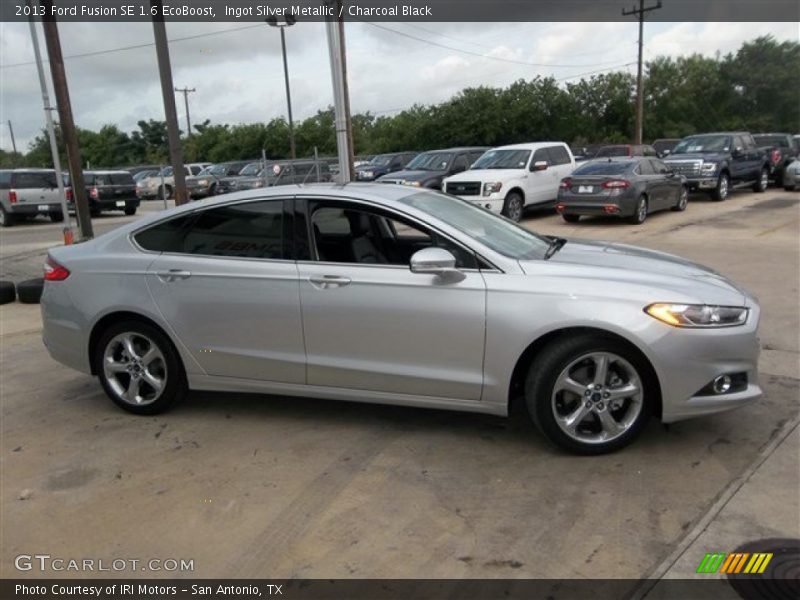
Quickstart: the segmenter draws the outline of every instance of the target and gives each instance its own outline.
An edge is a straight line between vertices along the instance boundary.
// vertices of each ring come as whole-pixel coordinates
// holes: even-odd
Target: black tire
[[[791,186],[786,185],[785,187],[784,185],[784,190],[789,192],[796,191],[799,189],[797,185]]]
[[[137,211],[137,207],[129,207],[124,209],[124,214],[127,216],[131,216],[135,215]]]
[[[9,281],[0,281],[0,305],[10,303],[16,301],[16,289],[14,283]]]
[[[7,212],[0,203],[0,227],[9,227],[13,226],[16,222],[16,216]]]
[[[62,212],[55,211],[51,211],[48,215],[51,221],[55,223],[59,223],[64,221],[64,216]]]
[[[166,193],[166,199],[171,199],[172,197],[173,191],[172,187],[168,185],[164,185],[162,190],[162,186],[159,186],[156,199],[158,200],[164,198]]]
[[[759,175],[759,179],[753,185],[753,191],[757,193],[762,193],[766,192],[769,184],[769,170],[765,167],[761,169]]]
[[[36,304],[40,302],[41,297],[43,290],[44,282],[43,278],[37,278],[24,281],[17,284],[16,288],[19,301],[28,304]]]
[[[179,356],[171,341],[158,329],[146,323],[133,320],[113,324],[101,333],[94,351],[93,361],[96,373],[106,393],[113,402],[125,410],[135,414],[148,415],[162,413],[187,396],[188,390],[185,372]],[[123,400],[115,389],[115,383],[109,380],[104,367],[104,357],[110,343],[119,335],[132,334],[153,342],[161,354],[165,383],[159,397],[147,404],[137,404]]]
[[[530,366],[525,383],[524,394],[526,405],[533,422],[549,441],[559,447],[572,453],[584,455],[596,455],[616,451],[631,443],[642,431],[653,412],[655,382],[652,378],[650,367],[640,355],[618,340],[597,334],[586,334],[555,340],[542,349]],[[609,353],[623,359],[636,373],[641,389],[637,414],[634,404],[630,404],[626,410],[632,410],[630,423],[618,436],[606,441],[583,441],[565,432],[556,419],[557,404],[564,401],[564,396],[557,398],[555,387],[559,377],[573,362],[593,353]],[[599,413],[585,416],[577,425],[601,427]],[[582,405],[590,400],[587,396],[572,396],[572,402]],[[599,406],[601,411],[608,408],[608,414],[613,417],[610,406]],[[602,391],[598,402],[602,403]],[[622,406],[612,410],[626,409]],[[624,404],[630,400],[620,400]]]
[[[677,202],[670,210],[677,212],[681,212],[685,210],[688,204],[688,189],[686,186],[682,186],[680,193],[679,198]]]
[[[517,192],[510,192],[505,199],[502,214],[508,218],[516,222],[520,222],[524,209],[524,200],[521,194]]]
[[[90,215],[92,218],[96,218],[100,216],[101,216],[102,211],[98,208],[94,208],[90,207]]]
[[[642,195],[638,200],[633,215],[629,217],[629,222],[636,225],[641,225],[646,221],[649,209],[649,204],[646,196]]]
[[[730,193],[730,179],[727,173],[722,172],[719,177],[716,188],[711,192],[711,196],[714,201],[723,201],[727,199]]]
[[[575,223],[579,222],[580,218],[580,215],[570,214],[563,214],[561,215],[564,221],[568,223]]]

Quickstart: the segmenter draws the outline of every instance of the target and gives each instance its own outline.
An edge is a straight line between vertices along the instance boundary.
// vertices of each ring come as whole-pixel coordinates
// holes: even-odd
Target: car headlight
[[[654,303],[644,309],[647,314],[665,323],[676,327],[697,328],[706,328],[736,326],[745,324],[749,312],[747,308],[741,307],[709,305]]]
[[[403,181],[402,184],[405,185],[409,186],[420,187],[422,182],[418,181]]]
[[[702,166],[702,171],[705,173],[712,173],[716,170],[717,166],[717,163],[711,162],[704,162]]]
[[[202,179],[197,182],[199,186],[208,186],[210,182],[209,181],[208,179]]]
[[[487,196],[493,193],[499,192],[502,187],[502,182],[490,182],[484,184],[483,189],[483,196]]]
[[[259,188],[264,186],[264,181],[260,180],[253,182],[252,187],[255,188]]]

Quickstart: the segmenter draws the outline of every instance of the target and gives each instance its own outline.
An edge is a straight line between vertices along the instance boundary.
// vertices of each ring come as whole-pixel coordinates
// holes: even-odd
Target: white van
[[[562,142],[538,142],[498,147],[485,152],[468,170],[445,179],[443,183],[444,191],[503,215],[515,221],[521,220],[524,207],[554,201],[557,196],[560,180],[570,174],[575,167],[575,160],[568,145]]]

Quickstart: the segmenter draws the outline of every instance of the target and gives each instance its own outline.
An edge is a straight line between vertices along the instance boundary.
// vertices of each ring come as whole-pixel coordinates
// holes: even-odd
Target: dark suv
[[[682,139],[664,161],[675,172],[684,176],[690,189],[705,191],[715,200],[721,201],[727,198],[732,188],[750,186],[757,192],[764,192],[767,188],[769,180],[770,164],[765,152],[757,147],[752,135],[746,132],[723,132],[694,135]]]
[[[402,152],[400,153],[391,153],[376,155],[367,163],[359,166],[355,168],[355,179],[358,181],[372,181],[385,174],[402,170],[418,153],[416,152]]]
[[[0,173],[0,226],[5,227],[11,226],[20,219],[36,216],[42,214],[49,216],[52,221],[57,222],[63,221],[63,217],[55,171],[51,169],[2,169]]]
[[[377,181],[383,183],[390,183],[435,189],[441,189],[443,178],[467,170],[483,153],[491,148],[485,147],[462,147],[424,152],[418,155],[406,165],[405,169],[378,177]]]
[[[85,171],[83,175],[86,188],[86,194],[91,216],[98,216],[104,211],[122,211],[127,215],[135,215],[140,202],[136,192],[136,184],[130,172],[120,170],[112,171]],[[74,197],[72,193],[67,194],[70,211],[74,211]],[[67,185],[69,185],[69,178],[67,177]]]

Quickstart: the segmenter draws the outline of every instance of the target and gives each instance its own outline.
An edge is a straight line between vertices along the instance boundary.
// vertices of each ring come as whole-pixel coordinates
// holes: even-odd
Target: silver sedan
[[[665,422],[731,409],[761,396],[757,378],[759,305],[749,293],[716,272],[674,256],[629,246],[541,236],[462,200],[433,191],[378,184],[282,186],[244,192],[155,214],[85,243],[50,250],[45,267],[45,284],[42,302],[44,343],[55,360],[98,378],[113,402],[134,413],[151,414],[165,410],[193,390],[238,391],[424,407],[506,415],[513,403],[520,401],[548,440],[574,453],[597,454],[626,446],[654,415]]]

